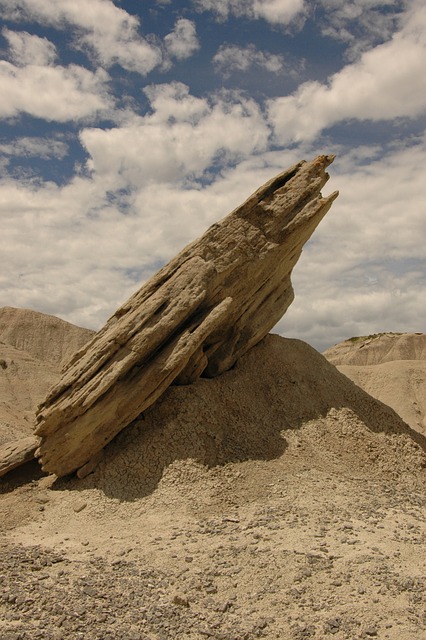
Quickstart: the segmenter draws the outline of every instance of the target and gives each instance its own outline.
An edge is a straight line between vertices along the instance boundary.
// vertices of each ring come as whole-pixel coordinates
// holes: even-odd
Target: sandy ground
[[[97,471],[82,481],[43,476],[35,462],[6,475],[0,487],[0,637],[6,640],[53,639],[194,640],[209,638],[220,640],[331,638],[346,640],[364,638],[419,640],[426,638],[425,525],[425,442],[391,410],[368,396],[304,343],[270,336],[242,359],[233,370],[213,381],[203,380],[190,387],[173,387],[154,409],[134,423],[109,446]]]
[[[308,463],[306,445],[297,438],[291,443],[284,460],[234,463],[210,470],[190,460],[173,463],[152,495],[128,502],[108,497],[101,491],[64,485],[54,489],[46,477],[5,495],[1,513],[4,528],[8,526],[5,509],[16,509],[2,543],[1,638],[88,638],[105,639],[220,638],[224,639],[281,638],[387,638],[397,640],[421,640],[426,631],[425,538],[424,488],[408,476],[371,478],[367,470],[356,474]]]

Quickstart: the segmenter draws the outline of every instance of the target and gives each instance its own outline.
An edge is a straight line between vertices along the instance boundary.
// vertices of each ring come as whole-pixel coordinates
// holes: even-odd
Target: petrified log
[[[43,469],[61,476],[83,467],[121,430],[158,399],[172,382],[191,383],[201,376],[213,377],[232,367],[238,358],[265,336],[286,311],[294,297],[290,276],[304,245],[337,196],[337,192],[323,199],[320,190],[329,178],[325,170],[335,157],[321,156],[310,162],[302,161],[266,183],[228,216],[208,229],[202,237],[189,245],[148,281],[112,316],[104,327],[72,359],[63,373],[62,378],[38,409],[36,434],[42,437],[38,453]]]

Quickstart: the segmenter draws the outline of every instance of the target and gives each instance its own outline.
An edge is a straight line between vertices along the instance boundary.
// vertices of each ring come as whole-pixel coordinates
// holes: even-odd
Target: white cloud
[[[30,19],[63,28],[66,21],[91,31],[99,30],[105,33],[114,33],[118,35],[127,31],[131,33],[138,27],[139,22],[136,17],[132,16],[109,0],[92,0],[88,3],[83,0],[0,0],[0,5],[3,9],[3,18],[17,21]]]
[[[258,105],[252,100],[233,93],[224,93],[211,100],[195,98],[189,94],[188,87],[179,83],[152,86],[146,90],[153,112],[143,117],[135,117],[126,125],[108,130],[96,129],[86,129],[81,134],[81,140],[91,157],[89,168],[114,188],[128,184],[139,187],[145,184],[166,182],[199,177],[220,157],[222,164],[240,159],[252,153],[266,149],[269,132]]]
[[[190,94],[189,87],[183,83],[175,82],[167,84],[151,85],[145,88],[144,91],[148,98],[153,111],[152,118],[157,123],[173,121],[182,121],[196,124],[201,118],[207,114],[209,107],[207,99],[203,98],[198,98]]]
[[[282,143],[314,139],[321,130],[345,119],[373,120],[390,119],[401,117],[416,117],[426,111],[426,75],[424,71],[426,56],[426,5],[408,14],[404,26],[391,40],[363,54],[359,61],[348,65],[331,77],[327,86],[313,80],[301,85],[294,95],[273,99],[269,103],[269,118],[275,129],[277,139]]]
[[[126,280],[120,268],[126,265],[125,244],[131,240],[127,229],[120,226],[118,212],[108,210],[107,203],[93,182],[76,178],[71,184],[61,188],[51,183],[39,185],[26,184],[9,180],[2,180],[0,184],[0,207],[5,245],[1,255],[0,286],[2,303],[38,309],[58,315],[83,326],[93,326],[108,308],[110,295],[115,302],[114,296],[121,286],[126,292]],[[103,203],[103,219],[99,220],[86,214]]]
[[[0,257],[0,304],[30,307],[54,314],[83,326],[100,327],[111,313],[157,269],[210,225],[228,213],[266,180],[303,157],[312,158],[319,150],[297,148],[249,156],[234,168],[223,169],[210,184],[203,187],[179,181],[181,167],[175,160],[187,140],[184,136],[174,149],[171,136],[162,149],[149,145],[145,164],[138,164],[142,149],[138,141],[130,157],[136,164],[134,172],[125,166],[124,172],[140,182],[131,192],[116,192],[114,200],[108,192],[112,185],[106,169],[97,165],[102,152],[111,154],[118,143],[117,157],[124,156],[124,147],[132,148],[129,139],[99,139],[99,157],[95,156],[96,172],[89,178],[76,178],[61,188],[49,182],[37,185],[3,179],[0,183],[0,211],[3,245]],[[424,251],[424,213],[421,203],[426,202],[426,185],[423,168],[426,164],[426,141],[420,141],[416,146],[397,148],[383,159],[364,148],[338,158],[329,170],[332,178],[323,191],[326,195],[338,187],[340,195],[306,247],[293,275],[296,299],[275,331],[306,340],[321,349],[350,336],[385,331],[421,331],[425,312]],[[197,103],[179,116],[183,120],[195,112],[200,126],[210,116],[215,106],[202,108]],[[160,152],[162,164],[170,162],[170,179],[167,183],[154,173],[160,165]],[[146,177],[153,148],[155,169]],[[189,148],[186,165],[191,166],[191,152]]]
[[[306,83],[293,95],[269,102],[269,114],[280,150],[270,151],[270,127],[258,103],[243,94],[232,92],[196,98],[184,83],[151,85],[144,90],[151,106],[143,117],[126,110],[114,115],[121,125],[107,130],[88,126],[82,130],[80,140],[90,159],[85,177],[76,175],[64,186],[41,180],[13,180],[7,174],[7,161],[13,157],[63,158],[68,149],[62,138],[16,138],[11,142],[1,142],[0,213],[3,241],[0,256],[0,304],[31,307],[57,315],[81,325],[97,328],[154,271],[212,223],[225,215],[270,177],[304,157],[309,158],[325,150],[308,146],[321,130],[345,119],[374,119],[417,116],[426,110],[426,81],[424,71],[426,39],[426,10],[419,1],[402,17],[400,30],[387,42],[367,52],[330,78],[329,84]],[[364,146],[342,155],[329,170],[333,178],[324,193],[337,189],[342,193],[304,251],[293,277],[297,299],[277,329],[322,347],[351,335],[387,330],[425,330],[417,324],[425,315],[424,221],[426,142],[415,145],[403,141],[384,157],[382,148]],[[100,111],[112,115],[109,77],[103,70],[95,74],[78,66],[55,66],[54,50],[44,38],[6,30],[12,60],[0,62],[0,115],[11,118],[22,112],[60,122],[90,118]],[[82,46],[90,46],[97,60],[107,66],[116,64],[144,73],[172,57],[182,58],[195,50],[196,34],[189,21],[181,19],[165,40],[146,41],[139,34],[139,21],[109,1],[0,0],[5,17],[32,19],[69,31],[77,30]],[[267,20],[272,24],[289,24],[304,14],[303,2],[263,2],[232,0],[198,0],[201,8],[213,10],[224,18],[230,15]],[[245,55],[251,65],[278,71],[280,61],[248,46]],[[247,64],[239,49],[233,49],[235,65]],[[355,4],[334,0],[336,12]],[[230,55],[224,46],[221,51],[223,65]],[[296,141],[289,149],[282,145]]]
[[[181,18],[176,21],[175,27],[172,32],[165,36],[164,43],[167,51],[169,55],[178,59],[179,60],[188,58],[200,47],[196,33],[195,23],[187,19]]]
[[[0,143],[0,154],[17,157],[37,157],[43,159],[55,158],[62,159],[68,154],[68,145],[61,140],[37,137],[22,137],[13,140],[8,143]]]
[[[202,11],[213,11],[221,19],[227,19],[231,14],[240,17],[244,16],[253,19],[263,19],[272,24],[288,25],[295,21],[299,20],[305,14],[306,8],[304,0],[193,0],[195,5]]]
[[[273,24],[282,24],[286,25],[291,23],[294,19],[304,13],[305,8],[305,4],[303,0],[254,0],[253,5],[253,13],[255,18],[262,18]]]
[[[127,70],[146,74],[161,63],[162,59],[161,47],[158,42],[151,42],[139,35],[139,20],[114,4],[109,0],[57,0],[53,2],[48,0],[0,0],[0,5],[3,9],[3,17],[15,20],[33,20],[53,26],[59,29],[67,29],[69,24],[80,30],[78,39],[79,45],[90,49],[99,63],[107,67],[118,64]]]
[[[9,56],[14,63],[20,66],[31,64],[43,66],[51,64],[54,62],[57,56],[55,45],[46,38],[42,38],[25,32],[17,32],[4,28],[2,34],[8,42],[9,46]]]
[[[23,112],[39,118],[51,121],[65,122],[74,119],[84,119],[106,110],[111,106],[107,83],[109,77],[105,71],[99,70],[95,73],[76,65],[71,65],[67,67],[30,65],[23,67],[15,66],[9,62],[0,60],[0,92],[2,98],[0,102],[0,117],[7,118],[13,117]]]
[[[227,213],[253,190],[244,181],[238,186],[211,175],[212,185],[204,187],[188,181],[211,167],[217,156],[221,154],[222,165],[266,148],[268,131],[256,104],[235,94],[221,95],[210,101],[192,97],[186,86],[175,84],[149,87],[148,93],[153,112],[143,118],[135,117],[125,126],[110,130],[84,129],[81,139],[91,157],[91,176],[75,177],[65,187],[50,183],[17,181],[4,177],[0,184],[0,213],[5,250],[0,253],[0,304],[30,307],[54,314],[83,326],[98,327],[151,273],[216,220]]]
[[[301,338],[323,349],[337,342],[355,335],[365,335],[382,331],[424,331],[426,288],[424,276],[426,265],[424,246],[425,219],[423,204],[426,200],[426,187],[423,168],[426,162],[426,137],[417,144],[394,150],[384,157],[368,160],[364,148],[358,158],[355,152],[336,160],[329,170],[332,177],[329,189],[338,188],[340,195],[306,247],[294,272],[293,280],[297,298],[277,328],[287,335]]]
[[[83,47],[87,45],[93,52],[97,61],[105,67],[109,67],[115,64],[118,64],[128,71],[132,71],[137,72],[143,75],[147,74],[162,62],[162,53],[159,44],[155,43],[151,43],[134,33],[132,29],[124,29],[122,33],[110,32],[105,32],[98,28],[91,32],[81,35],[80,42]]]
[[[357,59],[363,51],[367,50],[378,44],[389,40],[398,27],[402,12],[406,4],[406,0],[353,0],[349,3],[345,0],[321,0],[320,2],[325,12],[322,22],[322,34],[346,43],[348,47],[345,56],[351,60]]]
[[[229,76],[232,71],[248,71],[252,66],[261,68],[272,73],[278,73],[282,71],[284,67],[284,59],[282,55],[272,54],[266,51],[260,51],[252,44],[245,47],[241,47],[234,45],[227,45],[225,44],[220,46],[217,52],[213,58],[213,62],[217,70],[221,71],[225,76]]]
[[[115,203],[111,203],[101,177],[96,176],[92,179],[76,178],[64,188],[51,183],[31,184],[4,179],[0,181],[0,217],[2,221],[3,250],[0,254],[0,306],[7,305],[31,308],[53,314],[80,325],[95,328],[101,327],[110,314],[140,286],[142,282],[183,247],[229,210],[229,193],[222,193],[213,186],[206,189],[183,189],[179,184],[153,184],[140,188],[130,199],[130,210],[124,215]]]

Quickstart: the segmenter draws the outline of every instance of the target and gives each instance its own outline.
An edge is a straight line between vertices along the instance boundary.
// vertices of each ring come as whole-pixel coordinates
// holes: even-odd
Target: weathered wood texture
[[[328,178],[325,168],[333,161],[333,156],[321,156],[310,162],[301,162],[270,180],[223,220],[209,228],[202,237],[189,245],[156,274],[115,313],[93,339],[72,358],[59,383],[38,408],[36,434],[42,438],[38,454],[44,470],[63,476],[85,465],[121,430],[158,399],[172,382],[189,383],[201,376],[213,377],[232,367],[238,358],[265,336],[285,312],[294,298],[290,274],[300,255],[303,246],[330,207],[338,193],[322,198],[321,190]]]
[[[29,436],[5,444],[0,447],[0,477],[19,466],[29,461],[34,458],[35,451],[39,444],[39,439],[33,436]]]

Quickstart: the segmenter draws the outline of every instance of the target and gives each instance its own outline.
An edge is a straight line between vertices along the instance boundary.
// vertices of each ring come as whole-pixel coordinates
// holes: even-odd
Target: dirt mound
[[[112,443],[99,470],[89,481],[109,495],[128,500],[145,495],[154,489],[169,465],[178,460],[191,459],[209,467],[250,460],[286,459],[286,451],[292,442],[298,441],[307,463],[327,468],[334,467],[349,473],[358,472],[364,468],[372,475],[388,472],[401,473],[421,468],[422,457],[411,439],[410,429],[392,409],[375,400],[354,384],[311,347],[300,341],[269,335],[238,362],[234,369],[213,380],[202,379],[192,386],[172,387],[155,406]]]
[[[89,330],[80,328],[52,316],[25,309],[5,307],[0,310],[0,445],[32,432],[35,409],[53,384],[57,382],[61,368],[71,355],[87,341],[93,332]]]
[[[426,436],[426,334],[385,334],[366,338],[350,339],[325,351],[323,355],[345,375],[371,395],[393,408],[410,426]]]

